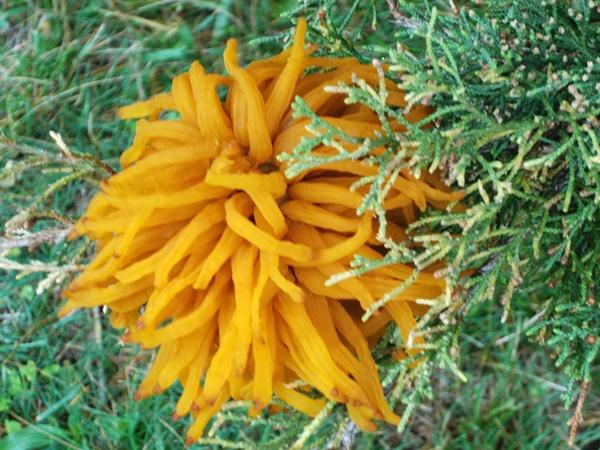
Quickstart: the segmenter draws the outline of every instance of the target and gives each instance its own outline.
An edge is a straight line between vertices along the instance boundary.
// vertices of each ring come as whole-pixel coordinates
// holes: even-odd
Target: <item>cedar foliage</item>
[[[527,333],[548,351],[558,367],[566,373],[571,383],[564,399],[569,406],[578,394],[583,404],[600,348],[600,309],[596,300],[598,277],[600,199],[599,164],[600,65],[598,24],[600,9],[595,2],[556,2],[498,1],[483,5],[404,1],[387,3],[396,26],[390,45],[358,46],[330,21],[332,3],[321,3],[318,16],[329,31],[322,40],[330,51],[374,58],[374,64],[386,63],[386,76],[398,80],[412,105],[429,104],[436,112],[416,125],[405,123],[409,131],[405,136],[388,133],[380,138],[391,151],[372,163],[380,167],[380,177],[363,181],[372,187],[362,206],[378,212],[377,200],[391,175],[405,166],[414,172],[443,170],[448,184],[465,189],[467,210],[448,214],[431,213],[411,226],[412,233],[407,243],[389,243],[389,261],[412,262],[419,269],[437,261],[447,261],[449,267],[440,273],[451,287],[436,305],[437,313],[421,323],[421,332],[428,337],[428,365],[453,368],[453,339],[460,338],[463,319],[477,303],[499,304],[503,307],[502,323],[511,319],[511,304],[519,298],[531,304],[535,314]],[[376,93],[357,80],[352,86],[340,86],[350,102],[362,102],[378,113],[384,123],[390,119],[402,120],[398,112],[386,106],[384,89]],[[428,369],[418,368],[417,383],[405,410],[409,412],[420,394],[428,395]],[[312,142],[296,149],[295,160],[299,168],[319,162],[311,159]],[[356,272],[369,270],[373,262],[356,260]],[[297,104],[297,113],[312,116],[301,104]],[[362,157],[358,154],[340,155],[341,159]]]
[[[556,365],[564,369],[574,382],[591,382],[591,368],[599,349],[600,312],[596,300],[600,244],[598,223],[600,195],[598,134],[600,105],[600,41],[597,25],[600,15],[595,2],[542,2],[540,6],[524,1],[499,1],[485,7],[460,7],[443,11],[432,2],[401,2],[391,7],[397,23],[395,48],[370,48],[372,56],[390,65],[385,75],[398,80],[411,104],[430,104],[436,111],[417,126],[405,123],[410,132],[404,137],[389,133],[382,138],[391,152],[375,163],[381,167],[382,177],[364,182],[370,184],[372,194],[365,199],[365,208],[377,209],[377,197],[390,173],[389,167],[401,154],[407,159],[393,168],[407,167],[417,172],[441,168],[449,184],[465,190],[467,210],[446,215],[434,213],[412,226],[412,242],[423,246],[398,245],[390,260],[413,261],[418,268],[432,262],[446,260],[450,265],[443,275],[452,288],[442,307],[458,311],[457,319],[478,302],[499,302],[504,308],[503,322],[509,318],[512,298],[526,297],[545,313],[528,332],[556,356]],[[356,85],[340,87],[350,101],[364,103],[379,113],[385,123],[386,118],[402,119],[396,111],[385,106],[385,92],[368,90],[357,80]],[[299,166],[310,162],[310,156],[301,145],[296,152]],[[339,35],[339,47],[350,41]],[[298,113],[309,114],[298,104]],[[455,327],[454,320],[440,321]],[[357,260],[357,266],[368,264]]]
[[[556,2],[499,1],[483,6],[400,1],[387,3],[396,26],[389,46],[381,44],[357,46],[343,28],[353,21],[350,17],[338,26],[332,21],[333,2],[320,2],[316,25],[327,30],[320,42],[327,51],[373,59],[375,65],[385,64],[385,75],[398,81],[411,105],[430,105],[436,112],[415,126],[405,122],[397,111],[386,106],[383,84],[378,93],[357,79],[354,84],[337,88],[352,102],[365,104],[378,113],[384,125],[393,119],[403,122],[409,131],[405,136],[388,132],[376,143],[363,142],[365,146],[385,144],[390,152],[369,162],[380,167],[380,176],[363,180],[371,189],[361,208],[380,212],[379,201],[389,179],[403,167],[415,172],[442,169],[449,185],[465,189],[467,210],[448,214],[432,213],[411,226],[412,234],[405,243],[386,242],[389,262],[412,262],[418,269],[442,260],[449,264],[441,273],[450,287],[434,306],[437,313],[422,321],[419,333],[428,337],[428,363],[411,371],[416,383],[411,395],[406,397],[405,419],[422,395],[431,395],[428,382],[433,366],[454,369],[455,339],[460,339],[462,322],[473,306],[485,302],[503,306],[502,323],[510,319],[512,302],[519,298],[530,302],[536,313],[527,334],[544,346],[571,381],[563,400],[570,405],[579,391],[581,404],[592,380],[592,368],[600,349],[600,310],[596,302],[600,242],[598,225],[600,196],[598,131],[600,106],[599,9],[595,2]],[[324,140],[317,136],[297,148],[293,159],[298,169],[325,162],[313,159],[310,150]],[[367,272],[375,262],[355,259],[355,273]],[[335,159],[360,159],[364,153],[341,153]],[[319,120],[300,102],[295,111]],[[324,139],[343,136],[332,129]],[[372,13],[371,26],[376,27],[378,16]]]

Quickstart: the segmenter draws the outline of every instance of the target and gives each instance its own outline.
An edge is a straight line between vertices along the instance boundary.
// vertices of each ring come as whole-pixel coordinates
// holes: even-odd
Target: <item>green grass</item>
[[[169,79],[199,58],[205,66],[220,70],[220,53],[227,37],[240,36],[243,60],[274,52],[281,40],[257,40],[265,35],[276,36],[290,25],[278,16],[295,2],[265,1],[70,1],[8,1],[0,12],[0,168],[0,236],[10,231],[7,221],[25,209],[29,215],[19,223],[34,232],[44,229],[60,229],[83,210],[102,172],[81,161],[57,161],[60,155],[48,131],[58,131],[72,150],[95,157],[116,168],[116,157],[132,138],[132,124],[116,121],[115,108],[169,87]],[[66,448],[113,449],[180,449],[187,419],[173,424],[170,417],[178,393],[172,390],[156,398],[136,402],[131,398],[152,354],[119,343],[119,334],[112,329],[101,311],[79,311],[59,321],[57,315],[64,279],[50,280],[47,273],[0,269],[0,449]],[[442,372],[432,382],[434,398],[418,407],[408,431],[400,436],[387,427],[372,435],[355,435],[353,448],[442,449],[565,449],[571,411],[564,409],[560,396],[568,381],[556,375],[551,358],[526,340],[522,326],[531,315],[526,305],[513,305],[517,319],[509,326],[500,325],[500,309],[483,304],[469,317],[468,334],[461,345],[461,369],[470,377],[466,385]],[[287,448],[309,421],[299,415],[280,414],[268,422],[263,418],[252,424],[239,412],[243,409],[235,405],[216,419],[223,421],[201,448],[221,448],[223,440],[256,448]],[[31,259],[59,266],[76,258],[85,260],[85,244],[45,243],[30,249],[23,247],[4,251],[0,237],[0,256],[27,265]],[[600,447],[600,403],[597,390],[588,397],[578,440],[578,448],[593,449]],[[43,197],[49,186],[82,170],[86,175]],[[514,332],[502,345],[495,341]],[[29,169],[14,173],[20,163]]]

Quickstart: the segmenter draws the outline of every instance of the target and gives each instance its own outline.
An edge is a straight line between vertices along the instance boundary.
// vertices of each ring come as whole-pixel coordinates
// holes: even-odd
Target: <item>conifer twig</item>
[[[577,404],[573,415],[567,423],[570,427],[570,431],[569,435],[568,444],[571,448],[575,445],[575,441],[577,436],[577,431],[579,426],[583,421],[582,411],[584,404],[589,392],[591,382],[583,381],[580,386],[580,392],[578,398]]]

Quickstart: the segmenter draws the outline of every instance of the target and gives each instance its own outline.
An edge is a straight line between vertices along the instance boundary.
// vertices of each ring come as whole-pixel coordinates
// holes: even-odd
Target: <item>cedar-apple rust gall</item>
[[[326,122],[357,138],[371,138],[382,129],[375,113],[364,106],[344,104],[344,95],[323,88],[359,77],[375,88],[380,85],[377,70],[354,59],[314,56],[316,48],[305,46],[306,22],[299,20],[291,47],[271,58],[254,61],[246,67],[239,66],[235,40],[229,40],[224,51],[225,75],[207,73],[198,62],[173,80],[171,91],[119,109],[122,119],[138,119],[132,145],[120,155],[122,170],[104,182],[70,237],[85,235],[97,243],[96,257],[64,292],[67,300],[60,314],[76,309],[107,305],[113,327],[124,329],[123,341],[158,351],[135,396],[140,400],[180,383],[183,389],[173,413],[174,420],[190,413],[194,419],[187,436],[188,444],[198,440],[211,417],[230,399],[251,401],[251,416],[268,407],[274,395],[293,408],[315,417],[329,400],[345,404],[352,420],[363,430],[376,430],[375,419],[394,424],[400,420],[386,401],[370,347],[379,341],[389,323],[396,322],[405,343],[418,318],[429,308],[415,301],[440,296],[445,284],[425,268],[401,294],[389,301],[365,323],[360,319],[366,309],[413,274],[413,267],[399,264],[385,266],[329,286],[324,283],[330,276],[348,270],[355,254],[372,259],[382,259],[376,235],[377,225],[371,213],[355,214],[366,191],[349,189],[358,179],[376,174],[376,168],[355,160],[329,163],[288,179],[278,155],[291,152],[306,135],[309,119],[293,117],[290,104],[297,95]],[[392,239],[404,239],[404,229],[429,207],[442,208],[461,196],[446,189],[436,174],[424,174],[419,180],[406,170],[398,176],[383,202]],[[392,81],[385,81],[389,106],[405,108],[404,95]],[[431,111],[417,106],[405,115],[408,121],[417,122]],[[313,150],[315,156],[335,155],[336,149],[322,145]],[[396,355],[413,355],[419,350],[409,347]],[[165,111],[177,112],[177,119],[162,118]],[[217,93],[217,87],[227,92],[223,99]],[[404,131],[397,123],[394,132]]]

